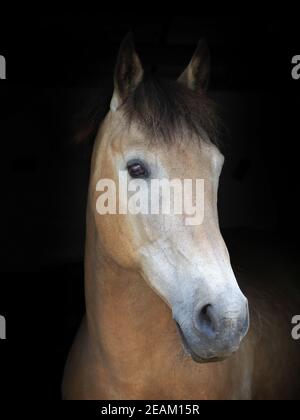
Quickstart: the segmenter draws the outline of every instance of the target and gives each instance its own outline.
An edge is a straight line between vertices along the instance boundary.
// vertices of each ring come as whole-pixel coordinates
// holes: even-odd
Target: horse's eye
[[[143,163],[139,161],[132,161],[127,164],[127,168],[128,172],[132,178],[142,178],[144,179],[149,177],[149,172],[144,163]]]

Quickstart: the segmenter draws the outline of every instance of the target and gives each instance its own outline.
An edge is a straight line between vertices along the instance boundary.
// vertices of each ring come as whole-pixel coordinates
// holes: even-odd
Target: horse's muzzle
[[[213,362],[223,360],[230,356],[238,350],[241,342],[247,333],[249,328],[249,317],[248,302],[246,301],[239,310],[236,309],[231,311],[225,310],[223,305],[218,306],[210,304],[203,305],[196,310],[191,328],[182,328],[180,322],[176,322],[185,349],[190,355],[194,361],[202,363]]]

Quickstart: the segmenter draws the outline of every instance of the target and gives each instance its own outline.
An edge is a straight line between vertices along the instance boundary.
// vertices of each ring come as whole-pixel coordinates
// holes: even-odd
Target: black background
[[[220,219],[225,237],[232,238],[241,239],[245,247],[253,247],[263,254],[271,245],[281,250],[294,261],[298,261],[299,209],[298,199],[300,82],[291,79],[292,57],[300,52],[300,26],[294,15],[264,15],[247,11],[244,15],[145,16],[121,15],[13,15],[1,16],[0,35],[0,54],[5,56],[7,63],[7,80],[0,80],[1,214],[1,247],[0,314],[7,318],[7,340],[0,342],[0,380],[6,392],[13,395],[59,399],[61,378],[66,356],[84,309],[82,264],[84,241],[85,211],[91,142],[77,145],[72,142],[75,131],[85,122],[80,111],[96,103],[100,114],[105,114],[112,90],[112,72],[120,42],[129,29],[133,31],[138,51],[144,64],[163,76],[176,78],[188,62],[199,38],[206,36],[212,56],[211,94],[218,104],[226,127],[223,138],[226,161],[220,185]]]

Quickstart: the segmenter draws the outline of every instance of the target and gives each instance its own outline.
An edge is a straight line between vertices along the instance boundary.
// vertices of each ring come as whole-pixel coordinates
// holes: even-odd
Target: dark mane
[[[219,147],[219,119],[215,110],[215,105],[203,91],[194,91],[175,81],[159,79],[149,74],[144,79],[130,95],[121,107],[129,122],[136,122],[146,133],[152,142],[162,142],[169,144],[180,139],[187,141],[191,138],[197,138],[199,142],[209,140]],[[99,96],[103,96],[95,89],[92,96],[90,105],[85,106],[85,109],[74,116],[73,137],[76,143],[82,142],[86,140],[94,140],[100,123],[107,111],[107,106],[99,105]],[[109,103],[109,98],[105,102]]]
[[[158,141],[162,141],[168,144],[181,139],[186,142],[188,136],[206,141],[208,137],[213,144],[218,145],[218,129],[219,123],[214,104],[203,91],[193,91],[182,84],[175,81],[161,80],[151,75],[144,79],[130,95],[122,106],[123,110],[129,121],[136,121],[140,126],[154,142]]]

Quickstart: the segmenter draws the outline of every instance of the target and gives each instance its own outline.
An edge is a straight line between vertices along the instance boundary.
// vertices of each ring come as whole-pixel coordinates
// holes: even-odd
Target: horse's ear
[[[143,77],[143,68],[139,58],[135,50],[132,34],[128,33],[121,43],[114,74],[114,92],[111,100],[110,107],[111,111],[116,111],[124,102],[128,96],[137,86],[141,81]]]
[[[193,56],[190,62],[178,79],[179,82],[184,84],[193,90],[201,89],[206,90],[208,86],[209,81],[210,65],[210,56],[208,47],[206,41],[203,39],[201,39],[198,44],[195,51]]]

